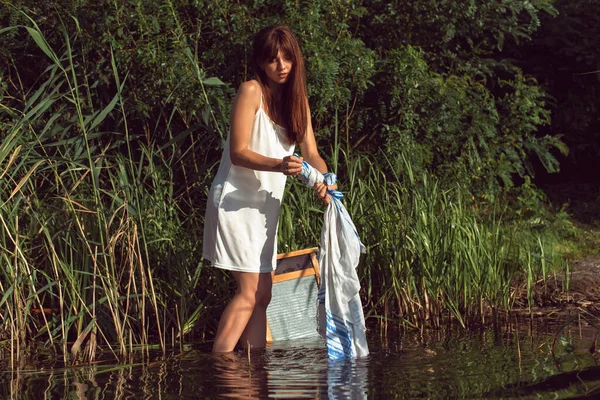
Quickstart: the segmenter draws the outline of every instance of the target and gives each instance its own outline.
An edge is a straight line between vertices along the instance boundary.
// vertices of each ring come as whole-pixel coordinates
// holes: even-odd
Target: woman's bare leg
[[[216,336],[212,351],[215,352],[231,352],[240,338],[249,325],[259,324],[261,319],[263,322],[263,333],[266,326],[266,307],[271,298],[272,277],[271,273],[232,272],[237,284],[237,288],[236,293],[225,309],[220,319]],[[243,340],[243,345],[246,345],[246,340],[249,340],[252,347],[265,347],[265,332],[261,341],[258,335],[254,328],[250,328],[249,333]],[[252,318],[256,308],[258,312],[255,322]],[[262,317],[263,312],[259,310],[264,309],[264,316]]]
[[[260,275],[266,275],[260,279],[254,310],[251,317],[246,326],[240,338],[240,343],[241,347],[246,348],[249,342],[252,348],[264,348],[266,345],[266,311],[271,299],[272,289],[273,273]]]

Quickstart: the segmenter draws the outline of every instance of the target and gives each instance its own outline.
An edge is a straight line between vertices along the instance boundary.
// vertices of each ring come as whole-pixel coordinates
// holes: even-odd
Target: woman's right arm
[[[249,81],[243,83],[240,87],[233,104],[231,116],[230,139],[230,152],[231,160],[234,165],[256,170],[276,172],[281,172],[287,175],[293,175],[298,174],[301,170],[301,159],[291,156],[282,159],[267,157],[251,150],[248,147],[251,135],[254,118],[260,104],[261,89],[257,81]]]

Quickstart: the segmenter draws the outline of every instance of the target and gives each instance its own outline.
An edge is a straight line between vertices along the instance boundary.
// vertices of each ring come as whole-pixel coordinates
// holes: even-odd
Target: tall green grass
[[[220,155],[207,150],[223,137],[222,121],[211,110],[208,127],[178,131],[171,124],[180,110],[173,104],[165,120],[148,122],[167,131],[171,139],[166,143],[155,143],[147,133],[128,125],[128,104],[123,100],[128,81],[112,60],[114,95],[106,105],[97,99],[96,82],[88,82],[66,32],[61,56],[49,46],[33,19],[30,26],[5,29],[25,29],[48,58],[48,66],[32,90],[24,93],[22,107],[2,105],[0,158],[0,352],[14,369],[27,361],[23,355],[32,342],[43,342],[68,363],[94,360],[99,349],[111,351],[122,359],[140,346],[159,345],[164,349],[181,341],[210,336],[216,326],[218,315],[231,290],[231,281],[222,271],[203,267],[200,252],[205,198]],[[339,175],[346,204],[369,251],[359,270],[364,289],[363,297],[368,316],[401,321],[412,326],[441,325],[448,313],[465,325],[514,306],[516,279],[524,279],[531,303],[534,285],[552,270],[560,270],[549,243],[497,217],[483,218],[463,187],[446,188],[429,175],[416,176],[407,162],[397,164],[371,155],[341,150],[335,145],[329,163]],[[292,179],[284,199],[279,229],[279,250],[283,251],[318,245],[323,209],[311,192]],[[189,60],[189,77],[196,80],[210,109],[205,85],[219,85],[219,80],[205,79],[194,54],[184,42],[176,41]]]
[[[135,346],[157,343],[163,348],[183,339],[206,313],[207,293],[197,294],[198,287],[208,286],[217,292],[228,284],[217,276],[202,282],[203,270],[197,237],[201,235],[203,212],[197,198],[198,188],[206,188],[214,160],[204,159],[195,170],[193,188],[178,188],[174,178],[176,173],[185,175],[190,157],[201,157],[191,147],[188,154],[181,154],[177,143],[192,135],[192,131],[180,133],[165,145],[143,141],[140,132],[130,132],[122,94],[128,79],[119,76],[117,66],[112,62],[116,92],[108,104],[98,109],[94,84],[87,81],[71,45],[71,38],[64,32],[64,52],[60,57],[48,44],[33,19],[26,29],[50,61],[34,92],[23,93],[25,101],[21,109],[3,107],[5,126],[0,145],[0,337],[13,365],[18,367],[23,349],[34,340],[56,347],[66,363],[94,359],[99,345],[124,358]],[[203,84],[195,63],[190,62],[190,77],[196,75]],[[198,146],[206,145],[206,140],[195,138]],[[116,125],[115,132],[101,128]]]
[[[516,221],[503,221],[501,205],[492,205],[485,211],[479,210],[466,188],[455,186],[448,188],[426,173],[416,176],[403,154],[397,155],[404,162],[398,163],[369,155],[338,150],[339,158],[330,162],[340,174],[340,188],[345,194],[344,201],[368,250],[359,272],[363,286],[363,296],[368,316],[416,327],[426,325],[438,327],[451,317],[464,326],[474,323],[484,323],[490,315],[496,322],[499,311],[510,311],[525,291],[529,307],[533,304],[533,292],[538,280],[545,280],[550,273],[568,273],[568,266],[553,250],[554,242]],[[280,242],[298,247],[316,245],[321,225],[323,207],[310,198],[314,194],[292,181],[280,223]]]

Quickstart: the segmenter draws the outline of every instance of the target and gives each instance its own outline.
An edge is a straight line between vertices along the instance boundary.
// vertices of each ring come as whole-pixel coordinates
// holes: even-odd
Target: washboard
[[[267,342],[290,340],[314,337],[318,336],[317,329],[317,294],[320,281],[320,271],[317,258],[318,248],[311,248],[282,254],[278,254],[275,275],[273,279],[272,298],[267,310]]]

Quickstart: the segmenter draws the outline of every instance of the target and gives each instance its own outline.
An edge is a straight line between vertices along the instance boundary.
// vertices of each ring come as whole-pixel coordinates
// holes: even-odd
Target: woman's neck
[[[268,84],[271,94],[276,102],[279,102],[281,98],[282,89],[282,85],[269,81]]]

